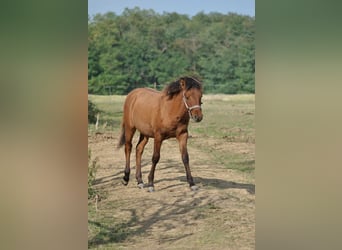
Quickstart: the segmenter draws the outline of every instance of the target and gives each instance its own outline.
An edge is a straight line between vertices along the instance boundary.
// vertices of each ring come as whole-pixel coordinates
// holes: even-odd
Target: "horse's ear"
[[[186,82],[184,78],[181,78],[179,82],[180,84],[181,89],[184,90],[186,89]]]

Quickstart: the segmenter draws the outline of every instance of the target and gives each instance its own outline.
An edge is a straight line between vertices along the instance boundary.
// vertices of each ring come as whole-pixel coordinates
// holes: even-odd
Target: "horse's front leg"
[[[156,166],[159,161],[160,157],[160,152],[162,141],[161,137],[157,136],[156,136],[154,140],[154,150],[152,158],[152,166],[148,177],[148,181],[149,191],[152,192],[154,191],[154,174]]]
[[[186,171],[186,174],[187,180],[191,189],[193,190],[197,190],[197,187],[194,182],[191,173],[189,163],[189,157],[187,149],[187,146],[188,132],[183,132],[177,136],[177,139],[179,143],[179,146],[183,163]]]

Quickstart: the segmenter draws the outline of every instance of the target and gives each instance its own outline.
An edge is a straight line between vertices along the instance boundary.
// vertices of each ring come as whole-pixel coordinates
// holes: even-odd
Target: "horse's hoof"
[[[128,185],[128,181],[127,181],[123,179],[122,182],[123,185],[127,186]]]
[[[141,189],[145,188],[144,187],[144,183],[140,183],[136,185]]]
[[[154,192],[154,187],[150,186],[148,189],[148,192]]]
[[[198,186],[194,185],[189,188],[193,191],[197,191],[199,189]]]

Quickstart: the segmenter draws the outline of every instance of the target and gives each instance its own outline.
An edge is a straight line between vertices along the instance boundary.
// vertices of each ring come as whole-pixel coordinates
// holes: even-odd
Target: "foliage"
[[[91,123],[95,123],[96,121],[96,115],[101,112],[94,103],[89,100],[88,101],[88,121],[89,125]]]
[[[91,159],[91,151],[92,150],[88,149],[88,199],[92,198],[95,194],[95,191],[93,187],[93,184],[95,180],[96,176],[97,169],[99,168],[98,162],[98,158],[96,157],[95,159]]]
[[[103,14],[98,14],[88,19],[88,84],[89,94],[126,94],[131,90],[138,87],[152,87],[155,83],[160,89],[166,83],[182,75],[191,74],[200,76],[205,82],[205,89],[207,93],[254,93],[255,52],[255,18],[231,13],[227,14],[211,13],[207,14],[199,13],[191,18],[186,15],[171,13],[158,14],[151,10],[142,10],[138,8],[127,9],[120,15],[110,12]]]

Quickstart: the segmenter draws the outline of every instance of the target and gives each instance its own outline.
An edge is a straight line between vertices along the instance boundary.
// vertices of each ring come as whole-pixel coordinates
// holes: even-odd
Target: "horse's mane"
[[[171,98],[179,93],[182,89],[180,82],[182,80],[184,80],[186,84],[185,86],[186,90],[188,90],[192,88],[196,88],[200,90],[202,90],[202,83],[197,78],[193,77],[181,77],[181,78],[175,81],[170,83],[164,88],[163,92],[170,98]]]

